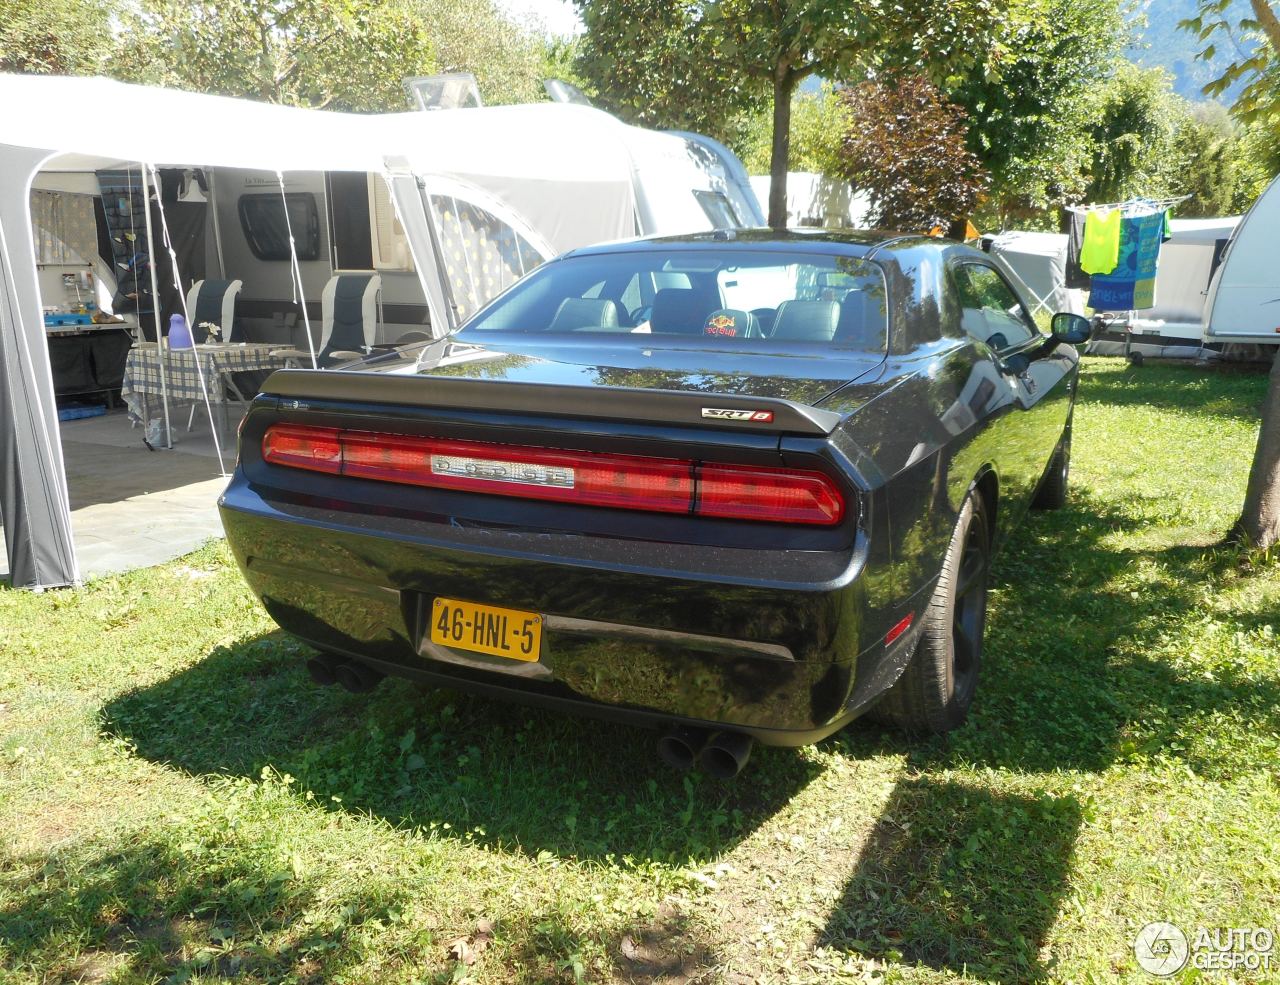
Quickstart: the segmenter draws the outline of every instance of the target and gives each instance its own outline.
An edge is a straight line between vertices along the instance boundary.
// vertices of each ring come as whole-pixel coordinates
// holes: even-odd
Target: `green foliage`
[[[792,98],[790,132],[790,170],[812,172],[838,177],[843,171],[840,157],[845,133],[851,124],[848,107],[832,84],[824,82],[817,91],[799,91]],[[741,129],[742,133],[734,148],[750,174],[768,173],[770,165],[771,117],[767,112],[757,112],[745,119]]]
[[[1242,86],[1233,104],[1233,112],[1246,123],[1265,122],[1273,126],[1280,124],[1280,5],[1273,0],[1250,0],[1247,12],[1225,0],[1199,0],[1197,16],[1182,20],[1179,26],[1192,33],[1203,46],[1199,55],[1202,60],[1211,61],[1224,51],[1229,60],[1219,76],[1203,88],[1209,96],[1219,96],[1237,86]]]
[[[1102,113],[1096,90],[1129,36],[1119,4],[1112,0],[1024,0],[1016,5],[1020,13],[1003,23],[1001,53],[989,62],[973,66],[957,80],[944,87],[948,99],[964,107],[968,115],[969,145],[992,175],[992,205],[1001,213],[1011,209],[1041,208],[1081,193],[1090,160],[1090,131]]]
[[[784,210],[781,195],[789,162],[790,106],[797,84],[814,73],[833,80],[908,70],[942,76],[957,67],[981,63],[991,56],[990,40],[1002,13],[991,0],[907,0],[887,7],[875,0],[833,3],[828,0],[798,0],[784,5],[745,0],[686,0],[672,5],[661,0],[575,0],[587,29],[580,68],[596,87],[605,105],[632,121],[651,125],[698,129],[735,143],[730,130],[746,112],[772,99],[770,171],[774,180],[771,220],[780,221]]]
[[[406,106],[401,77],[435,70],[432,41],[427,26],[407,2],[376,3],[343,0],[146,0],[126,12],[121,51],[113,61],[113,75],[135,81],[294,105],[361,110],[399,109]]]
[[[843,96],[850,122],[841,154],[844,175],[856,188],[868,191],[871,202],[869,221],[874,226],[911,232],[925,232],[936,226],[946,228],[970,215],[990,180],[977,157],[966,147],[966,126],[962,109],[946,101],[937,87],[927,80],[918,77],[897,79],[891,83],[866,82],[844,91]]]
[[[1168,186],[1178,194],[1191,195],[1190,199],[1177,207],[1177,214],[1189,217],[1234,215],[1247,210],[1272,174],[1250,151],[1243,128],[1232,121],[1224,107],[1212,103],[1184,104],[1182,117],[1177,124],[1174,140],[1174,156],[1168,166]]]
[[[1171,164],[1177,160],[1177,138],[1184,113],[1182,101],[1173,96],[1168,75],[1161,69],[1142,69],[1122,59],[1114,64],[1112,75],[1102,94],[1101,114],[1091,131],[1093,157],[1086,200],[1097,202],[1122,200],[1134,195],[1160,196],[1179,192],[1173,187]]]
[[[109,0],[5,0],[0,6],[0,72],[47,74],[93,74],[100,69],[111,41]]]
[[[707,27],[701,2],[661,0],[575,0],[586,29],[577,49],[576,70],[595,92],[600,104],[629,122],[650,127],[693,130],[729,140],[738,114],[761,104],[765,91],[759,79],[753,78],[719,36]]]
[[[482,97],[487,105],[495,105],[539,101],[546,98],[541,81],[548,76],[547,59],[550,49],[536,30],[513,22],[493,0],[400,0],[406,7],[410,18],[425,34],[435,55],[436,72],[470,72],[475,75]],[[382,8],[382,3],[372,2],[372,6]],[[402,96],[397,108],[405,106]]]

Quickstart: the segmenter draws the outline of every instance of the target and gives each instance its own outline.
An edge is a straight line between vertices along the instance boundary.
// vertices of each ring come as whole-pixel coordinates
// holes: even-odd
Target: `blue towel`
[[[1099,311],[1123,311],[1147,309],[1155,306],[1155,279],[1161,244],[1165,236],[1165,212],[1156,212],[1146,215],[1126,218],[1122,221],[1119,256],[1116,268],[1108,274],[1093,274],[1088,306]]]

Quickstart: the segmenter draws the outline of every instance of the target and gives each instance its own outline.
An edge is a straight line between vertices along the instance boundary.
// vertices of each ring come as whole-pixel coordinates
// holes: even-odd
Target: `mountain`
[[[1215,36],[1214,43],[1218,50],[1213,59],[1207,62],[1196,57],[1202,45],[1194,33],[1178,28],[1179,21],[1198,15],[1198,0],[1142,0],[1132,8],[1138,43],[1129,53],[1130,59],[1145,67],[1163,67],[1173,76],[1175,91],[1191,100],[1207,100],[1201,88],[1218,76],[1233,59],[1228,53],[1232,44],[1222,35]],[[1232,21],[1251,15],[1248,0],[1231,0],[1227,13]],[[1238,84],[1220,97],[1219,101],[1229,105],[1240,88]]]

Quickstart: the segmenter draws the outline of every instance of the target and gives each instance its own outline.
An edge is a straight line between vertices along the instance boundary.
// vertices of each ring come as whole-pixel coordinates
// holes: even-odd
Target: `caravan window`
[[[243,232],[255,258],[266,261],[290,261],[289,231],[291,226],[299,261],[317,260],[320,255],[320,227],[318,206],[314,194],[306,192],[291,192],[284,196],[288,206],[288,221],[286,222],[284,203],[278,194],[247,194],[240,197],[238,208]]]
[[[693,195],[712,224],[713,229],[732,229],[739,228],[741,224],[731,204],[725,195],[716,191],[694,190]]]

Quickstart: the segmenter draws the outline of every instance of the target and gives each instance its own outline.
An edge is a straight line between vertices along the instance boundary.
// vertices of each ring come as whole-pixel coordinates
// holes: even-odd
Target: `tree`
[[[1216,103],[1193,104],[1174,96],[1181,105],[1182,111],[1174,135],[1175,158],[1168,167],[1168,184],[1173,192],[1192,196],[1176,208],[1182,217],[1208,217],[1241,214],[1254,201],[1272,172],[1264,171],[1262,163],[1254,159],[1244,131],[1229,115],[1226,108]]]
[[[964,110],[944,99],[936,86],[921,76],[888,82],[865,82],[842,93],[852,121],[841,152],[845,176],[858,188],[866,190],[871,198],[871,223],[884,228],[923,232],[938,226],[948,229],[960,224],[972,213],[990,178],[975,154],[968,149]]]
[[[112,63],[112,74],[128,80],[293,105],[360,110],[385,110],[407,106],[400,82],[405,75],[430,73],[436,67],[427,26],[404,1],[381,4],[345,0],[144,0],[125,17],[122,49]]]
[[[1094,202],[1117,201],[1136,195],[1159,196],[1177,191],[1168,186],[1170,164],[1177,159],[1176,141],[1182,109],[1173,93],[1168,74],[1161,68],[1143,69],[1125,60],[1118,60],[1103,91],[1101,113],[1090,134],[1093,156],[1086,199]]]
[[[535,29],[512,22],[492,0],[403,0],[415,22],[421,25],[434,53],[437,72],[469,72],[475,75],[482,98],[488,106],[536,101],[546,98],[541,81],[547,76],[548,47]]]
[[[589,82],[601,104],[629,122],[650,127],[693,130],[736,144],[737,128],[746,114],[761,105],[763,90],[758,80],[746,76],[734,55],[708,35],[701,0],[574,0],[586,28],[578,44],[576,69]]]
[[[1248,0],[1252,17],[1234,17],[1230,0],[1198,0],[1198,16],[1181,21],[1179,26],[1196,33],[1200,42],[1208,42],[1198,56],[1207,61],[1217,56],[1220,42],[1227,45],[1234,55],[1220,76],[1204,87],[1206,95],[1219,96],[1241,80],[1246,83],[1233,105],[1233,111],[1246,122],[1280,117],[1280,4],[1273,0]]]
[[[1280,543],[1280,353],[1274,359],[1269,378],[1268,390],[1262,406],[1260,432],[1249,476],[1242,512],[1232,532],[1232,538],[1256,550],[1269,550]]]
[[[100,69],[112,40],[110,26],[110,11],[106,4],[97,0],[5,0],[0,6],[0,72],[71,75],[95,73]]]
[[[969,129],[968,144],[992,175],[991,204],[1001,226],[1011,211],[1043,207],[1081,194],[1090,164],[1090,132],[1103,110],[1095,91],[1128,41],[1128,27],[1117,0],[1022,0],[1022,16],[1010,17],[1003,27],[1003,56],[974,66],[943,86],[948,99],[966,109]]]
[[[877,0],[688,0],[668,6],[657,0],[576,0],[587,28],[584,69],[605,97],[637,76],[652,97],[645,105],[687,106],[700,115],[722,122],[752,103],[772,99],[769,224],[785,224],[792,98],[801,81],[815,74],[832,79],[850,79],[910,68],[941,77],[956,67],[980,62],[991,56],[995,25],[1004,13],[990,0],[903,0],[887,5]]]
[[[852,122],[848,105],[831,83],[824,82],[817,91],[797,93],[792,99],[791,120],[791,141],[789,170],[814,172],[830,176],[840,176],[844,169],[841,156],[845,135]],[[771,115],[757,111],[744,121],[741,138],[734,147],[749,173],[760,173],[769,171],[771,150]]]
[[[1205,90],[1212,95],[1224,91],[1236,80],[1249,80],[1233,106],[1233,112],[1247,122],[1264,123],[1273,130],[1280,117],[1280,4],[1266,0],[1249,0],[1253,17],[1231,21],[1225,0],[1200,0],[1198,16],[1182,22],[1182,26],[1197,33],[1201,41],[1211,41],[1201,53],[1204,58],[1212,57],[1216,49],[1215,40],[1224,37],[1234,42],[1237,34],[1249,35],[1255,46],[1251,49],[1237,48],[1238,58]],[[1241,515],[1232,534],[1249,547],[1268,550],[1280,542],[1280,346],[1270,373],[1268,393],[1262,408],[1260,431]]]

